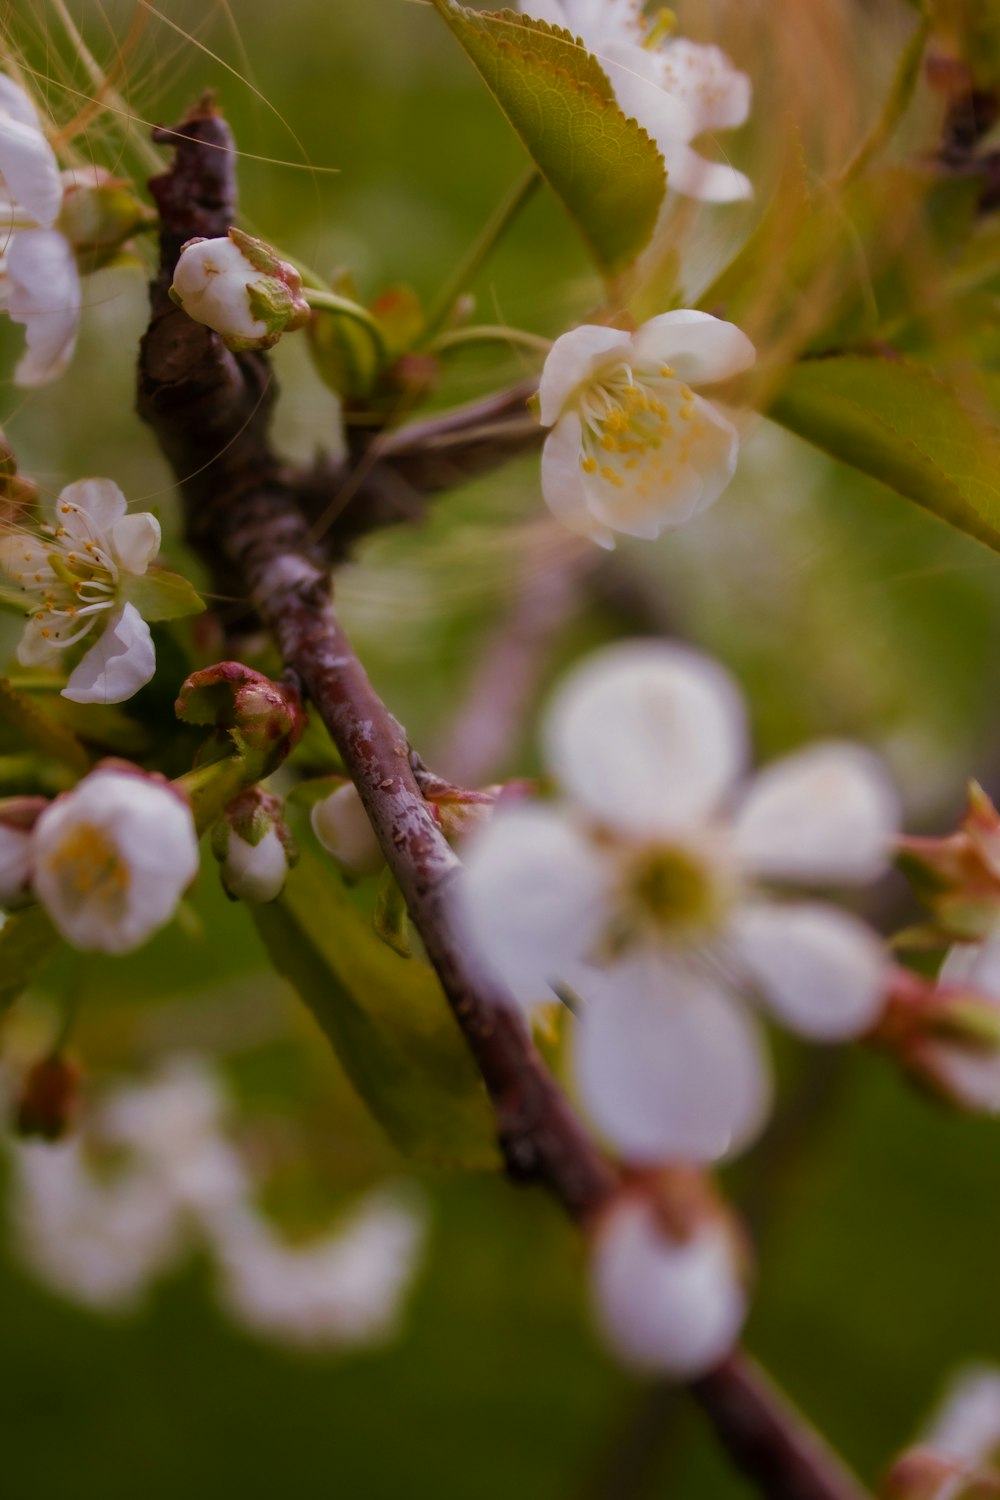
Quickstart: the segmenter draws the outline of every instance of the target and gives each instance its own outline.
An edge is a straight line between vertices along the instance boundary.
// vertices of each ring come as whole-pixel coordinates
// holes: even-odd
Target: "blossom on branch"
[[[276,344],[282,333],[306,326],[311,310],[302,293],[302,279],[294,267],[278,258],[266,243],[231,227],[227,237],[190,239],[184,246],[175,270],[170,296],[193,319],[218,332],[231,350],[266,349]]]
[[[784,886],[867,883],[883,871],[898,818],[897,798],[878,759],[848,743],[821,743],[767,768],[747,787],[739,784],[748,759],[745,714],[735,685],[718,665],[692,651],[657,643],[627,643],[604,650],[572,673],[551,707],[544,727],[550,765],[567,797],[561,804],[502,807],[469,851],[458,912],[486,960],[529,1010],[558,996],[580,1011],[574,1061],[584,1103],[609,1140],[635,1161],[712,1160],[734,1152],[756,1135],[769,1109],[769,1073],[748,1000],[758,1001],[786,1026],[816,1041],[833,1043],[870,1029],[882,1007],[889,966],[880,940],[860,919],[811,898],[790,904],[781,893]]]
[[[120,954],[139,947],[172,918],[182,895],[198,869],[198,842],[190,807],[169,784],[133,768],[98,767],[70,791],[56,798],[40,816],[34,830],[31,858],[33,891],[60,932],[73,945],[83,950]]]
[[[19,529],[0,537],[0,567],[32,598],[31,611],[16,655],[22,667],[55,665],[61,653],[87,640],[93,642],[71,674],[61,695],[75,702],[110,704],[126,700],[154,676],[155,652],[148,625],[127,595],[130,580],[143,576],[160,547],[160,525],[150,512],[127,514],[127,501],[117,485],[107,479],[86,479],[67,486],[55,502],[53,522],[34,533]]]
[[[640,0],[518,0],[521,11],[572,33],[598,60],[610,79],[618,106],[648,132],[664,158],[670,190],[705,201],[722,203],[750,198],[753,188],[748,178],[727,163],[710,163],[695,151],[690,142],[705,132],[739,127],[747,121],[751,102],[751,83],[747,75],[736,69],[721,48],[670,36],[660,24],[645,17]]]
[[[564,525],[608,548],[614,547],[614,531],[651,540],[703,511],[719,497],[735,473],[739,441],[734,425],[691,387],[724,381],[750,368],[756,355],[750,340],[736,326],[695,310],[676,310],[653,318],[633,333],[603,326],[583,325],[557,338],[545,362],[539,389],[541,422],[551,428],[542,455],[542,490],[547,504]]]
[[[223,885],[231,899],[257,903],[267,903],[277,899],[284,888],[291,865],[295,862],[296,852],[288,829],[283,820],[281,799],[255,786],[243,793],[228,806],[213,830],[212,849],[220,864]]]

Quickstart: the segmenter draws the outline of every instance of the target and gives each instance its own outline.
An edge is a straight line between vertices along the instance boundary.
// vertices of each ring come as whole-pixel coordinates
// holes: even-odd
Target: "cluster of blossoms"
[[[155,651],[148,625],[129,595],[130,584],[144,576],[160,548],[160,522],[149,512],[128,513],[127,501],[118,486],[107,478],[79,480],[63,489],[54,503],[52,521],[36,532],[20,528],[0,536],[0,568],[31,600],[27,623],[17,652],[18,662],[25,667],[58,665],[60,654],[87,641],[89,647],[69,676],[62,695],[78,703],[114,704],[130,698],[155,675]]]
[[[570,32],[599,60],[611,81],[619,108],[643,127],[659,148],[666,166],[669,188],[679,193],[709,202],[731,202],[751,197],[752,187],[746,176],[726,163],[711,163],[699,155],[690,143],[705,132],[739,127],[748,120],[751,102],[751,81],[716,47],[672,36],[668,27],[645,16],[641,0],[519,0],[520,11]]]
[[[52,800],[20,798],[0,805],[0,908],[9,908],[32,898],[40,902],[61,934],[78,948],[118,954],[137,948],[172,918],[183,893],[198,872],[198,841],[191,810],[184,797],[167,782],[132,767],[113,763],[96,768],[72,790]]]
[[[319,1239],[291,1246],[256,1206],[258,1186],[226,1130],[227,1103],[217,1078],[197,1060],[176,1058],[164,1064],[149,1083],[126,1086],[109,1095],[85,1120],[83,1131],[61,1145],[23,1143],[13,1147],[14,1189],[10,1209],[15,1241],[25,1263],[41,1281],[72,1300],[106,1311],[133,1309],[156,1279],[170,1273],[199,1246],[210,1255],[220,1302],[240,1325],[265,1338],[316,1349],[378,1345],[393,1336],[421,1257],[425,1233],[425,1216],[415,1199],[376,1190],[361,1201],[347,1221]],[[115,1171],[99,1170],[101,1152],[115,1154]]]

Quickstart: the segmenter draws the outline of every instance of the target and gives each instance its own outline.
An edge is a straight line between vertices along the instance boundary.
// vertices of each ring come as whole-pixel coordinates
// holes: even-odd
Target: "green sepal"
[[[141,575],[127,574],[123,580],[121,596],[133,605],[147,622],[157,622],[187,617],[204,612],[206,604],[183,575],[168,571],[156,569]]]

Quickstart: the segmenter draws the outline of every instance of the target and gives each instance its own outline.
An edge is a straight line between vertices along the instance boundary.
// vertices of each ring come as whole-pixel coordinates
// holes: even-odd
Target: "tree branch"
[[[211,332],[193,323],[168,300],[167,292],[179,247],[191,234],[223,234],[235,215],[232,144],[226,125],[205,101],[175,134],[158,132],[157,139],[178,143],[174,168],[151,184],[162,215],[161,272],[152,289],[151,321],[140,355],[139,411],[152,427],[179,481],[191,541],[218,574],[232,579],[272,631],[288,671],[299,680],[331,734],[357,787],[413,920],[492,1098],[508,1172],[518,1180],[541,1179],[576,1220],[584,1223],[609,1206],[617,1190],[617,1174],[588,1135],[536,1052],[514,1002],[481,968],[456,931],[450,897],[458,863],[421,793],[404,732],[376,695],[331,606],[329,577],[301,501],[301,483],[271,453],[266,426],[275,391],[265,356],[231,355]],[[736,1460],[771,1500],[863,1500],[863,1493],[815,1435],[739,1354],[692,1388]],[[436,483],[435,439],[422,454],[418,427],[386,439],[374,463],[409,465],[408,482]],[[423,427],[425,441],[436,432],[445,448],[463,431],[460,418],[455,428]]]

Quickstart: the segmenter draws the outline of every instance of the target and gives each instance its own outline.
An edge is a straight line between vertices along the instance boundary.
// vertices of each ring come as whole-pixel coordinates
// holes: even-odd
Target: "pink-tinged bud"
[[[78,1063],[57,1052],[36,1063],[26,1077],[17,1106],[16,1127],[19,1134],[25,1137],[38,1137],[50,1141],[60,1140],[75,1122],[80,1108],[82,1071]]]
[[[932,912],[934,933],[949,940],[969,941],[984,937],[1000,920],[1000,815],[983,789],[973,782],[969,786],[968,812],[958,832],[944,838],[903,837],[899,841],[898,863],[922,901]]]
[[[872,1040],[892,1051],[908,1073],[918,1082],[955,1107],[971,1113],[1000,1114],[1000,997],[982,986],[990,977],[990,950],[974,945],[953,950],[945,964],[938,984],[903,969],[895,970],[889,990],[887,1007]]]
[[[345,783],[330,795],[314,805],[311,812],[311,822],[318,841],[348,875],[358,878],[379,873],[384,865],[384,857],[354,783]]]
[[[486,826],[491,821],[503,790],[502,786],[498,785],[478,790],[468,790],[456,787],[425,792],[426,799],[434,809],[444,835],[449,842],[460,845],[462,841]]]
[[[193,724],[214,725],[219,734],[227,737],[236,751],[254,762],[255,780],[263,778],[278,767],[299,741],[307,723],[298,693],[286,685],[277,683],[238,662],[227,661],[194,673],[183,684],[175,708],[179,718]]]
[[[283,333],[307,326],[312,313],[303,293],[302,278],[292,265],[280,260],[268,244],[232,227],[227,237],[213,239],[195,238],[185,243],[175,270],[170,296],[190,317],[219,333],[227,347],[235,351],[270,348]]]
[[[9,909],[28,899],[32,864],[33,832],[37,820],[48,804],[44,797],[15,797],[0,801],[0,908]]]
[[[93,271],[110,262],[121,247],[140,227],[151,222],[154,217],[151,212],[133,193],[128,182],[91,169],[63,175],[65,188],[58,226],[70,243],[88,271]]]
[[[596,1319],[607,1343],[624,1365],[637,1370],[687,1380],[699,1377],[721,1363],[734,1347],[747,1312],[742,1243],[732,1218],[702,1174],[682,1169],[638,1180],[621,1193],[595,1225],[592,1249],[592,1289]]]
[[[221,878],[226,891],[232,899],[261,904],[278,899],[285,885],[290,867],[296,862],[297,854],[289,830],[282,819],[282,800],[253,786],[229,804],[214,830],[212,843],[213,851],[221,866]]]

